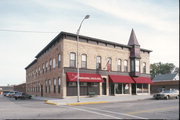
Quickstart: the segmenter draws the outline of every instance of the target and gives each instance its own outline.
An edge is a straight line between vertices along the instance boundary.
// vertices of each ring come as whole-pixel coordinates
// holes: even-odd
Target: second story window
[[[70,54],[70,67],[76,67],[76,54],[72,52]]]
[[[43,74],[45,71],[45,64],[43,62]]]
[[[60,68],[61,60],[61,55],[59,53],[58,58],[58,68]]]
[[[81,63],[81,68],[87,68],[87,55],[86,54],[82,54]]]
[[[128,61],[126,59],[124,62],[124,72],[128,72]]]
[[[51,58],[49,62],[50,68],[50,72],[52,68],[52,59]]]
[[[143,73],[146,73],[146,63],[144,61],[143,66]]]
[[[140,63],[139,65],[140,62],[139,59],[136,59],[136,64],[135,62],[136,66],[135,64],[136,68],[136,72],[137,72],[141,71],[139,70],[140,66],[139,68]]]
[[[110,71],[112,70],[112,59],[109,57],[108,56],[107,63],[107,70]]]
[[[54,57],[53,62],[53,68],[57,67],[56,66],[56,61]]]
[[[117,64],[117,71],[121,71],[121,59],[118,59]]]
[[[96,69],[101,69],[101,56],[97,56],[96,59]]]
[[[48,62],[46,62],[46,73],[48,70],[48,66],[49,66]]]

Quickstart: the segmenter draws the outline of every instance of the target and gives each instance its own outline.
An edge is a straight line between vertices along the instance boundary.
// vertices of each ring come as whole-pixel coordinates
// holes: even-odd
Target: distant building
[[[156,93],[164,90],[173,89],[179,89],[179,73],[173,73],[169,74],[157,75],[153,80],[153,84],[151,86],[151,93]]]
[[[12,86],[0,86],[0,94],[3,94],[3,92],[8,91],[13,91],[14,87]]]
[[[15,85],[14,87],[14,91],[22,92],[26,93],[26,83],[21,83],[23,84]]]
[[[94,93],[101,96],[104,95],[120,95],[133,94],[137,95],[142,94],[150,94],[150,85],[152,82],[150,78],[150,54],[151,50],[144,49],[140,48],[140,46],[137,40],[134,30],[132,29],[128,44],[126,45],[112,42],[90,37],[84,36],[79,35],[78,60],[77,57],[77,35],[72,33],[62,32],[55,37],[51,42],[36,55],[35,60],[26,67],[26,92],[33,95],[49,97],[63,98],[71,96],[77,96],[77,59],[79,63],[80,73],[80,96],[86,96],[90,93]]]

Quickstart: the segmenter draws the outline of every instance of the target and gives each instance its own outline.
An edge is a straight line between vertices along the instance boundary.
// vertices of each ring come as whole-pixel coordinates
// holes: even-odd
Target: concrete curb
[[[59,106],[61,104],[53,102],[48,100],[44,100],[45,104],[49,104]]]
[[[104,101],[90,102],[86,102],[72,103],[61,104],[59,103],[53,102],[49,100],[44,100],[45,105],[46,104],[57,105],[55,106],[64,105],[70,105],[68,106],[78,105],[91,104],[97,104],[106,103],[110,103],[106,101]]]
[[[74,103],[69,103],[65,105],[78,105],[91,104],[97,104],[104,103],[108,103],[108,101],[99,101],[95,102],[86,102]]]
[[[44,100],[44,103],[46,104],[57,105],[55,106],[63,105],[67,105],[72,106],[79,105],[92,104],[96,104],[107,103],[111,103],[122,102],[126,102],[137,101],[144,100],[153,99],[151,98],[145,98],[143,99],[130,100],[116,101],[103,101],[89,102],[83,102],[69,103],[60,103],[54,102],[50,100]]]

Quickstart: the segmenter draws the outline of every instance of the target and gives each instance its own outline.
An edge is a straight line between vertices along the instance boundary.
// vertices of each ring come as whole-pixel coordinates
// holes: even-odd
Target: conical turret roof
[[[140,46],[137,40],[134,30],[132,29],[131,33],[128,44],[130,46],[135,45],[139,45]]]

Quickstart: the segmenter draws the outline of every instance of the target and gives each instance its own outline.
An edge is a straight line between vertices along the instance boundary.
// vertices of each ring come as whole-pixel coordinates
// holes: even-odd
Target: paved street
[[[29,119],[32,118],[42,118],[46,119],[49,118],[70,119],[179,119],[179,99],[165,100],[143,100],[127,102],[116,102],[112,103],[94,104],[89,105],[69,106],[59,106],[46,104],[45,105],[43,101],[35,100],[17,100],[17,101],[12,98],[8,98],[0,95],[0,119],[5,119],[16,118],[14,119],[23,118]]]

